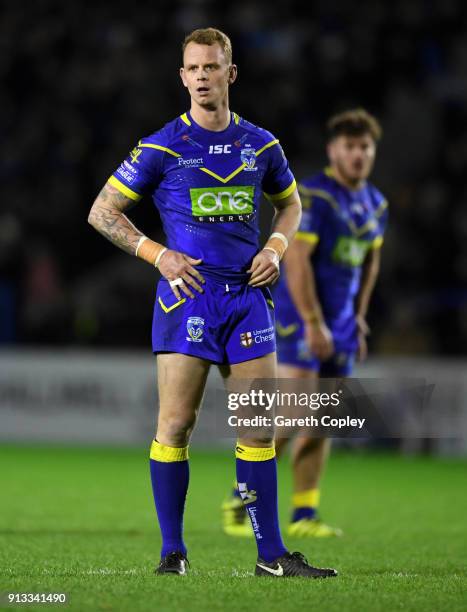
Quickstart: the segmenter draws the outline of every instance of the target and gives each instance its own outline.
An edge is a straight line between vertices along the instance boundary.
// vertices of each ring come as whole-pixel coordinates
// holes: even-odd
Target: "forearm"
[[[283,208],[277,208],[274,217],[272,225],[272,232],[277,232],[283,234],[287,239],[289,243],[292,241],[299,226],[301,218],[301,204],[298,198]]]
[[[275,212],[272,225],[272,232],[264,247],[264,250],[270,250],[275,252],[277,256],[275,265],[279,268],[279,262],[283,257],[299,226],[301,218],[301,203],[296,189],[293,193],[282,200],[274,203]]]
[[[87,221],[102,235],[115,245],[129,254],[134,255],[140,239],[143,235],[131,222],[122,211],[122,207],[128,207],[128,198],[122,194],[111,185],[106,184],[96,199],[92,207]]]
[[[379,273],[379,254],[371,257],[369,261],[365,263],[362,272],[362,277],[359,291],[356,298],[355,307],[356,315],[365,319],[367,314],[371,298]]]
[[[303,321],[310,322],[322,322],[323,318],[322,309],[317,292],[313,267],[309,258],[304,259],[300,257],[300,261],[292,252],[286,256],[285,261],[287,285],[293,301]]]

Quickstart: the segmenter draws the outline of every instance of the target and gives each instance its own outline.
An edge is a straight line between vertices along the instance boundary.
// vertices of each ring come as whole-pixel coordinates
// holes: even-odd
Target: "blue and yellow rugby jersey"
[[[246,271],[259,248],[258,214],[262,191],[272,202],[286,197],[295,190],[295,181],[279,143],[270,132],[251,124],[232,112],[230,125],[224,131],[216,132],[198,126],[188,112],[163,126],[161,130],[141,140],[108,181],[128,197],[136,201],[146,194],[150,194],[160,214],[167,240],[166,247],[203,260],[199,268],[201,272],[223,280],[247,280]]]
[[[317,292],[326,321],[338,344],[340,333],[340,324],[354,316],[354,301],[359,289],[363,262],[369,250],[381,247],[387,220],[387,203],[383,195],[371,184],[367,183],[359,190],[353,191],[341,185],[333,178],[331,168],[302,181],[298,187],[302,202],[303,212],[301,224],[295,238],[317,245],[312,257]],[[283,274],[274,292],[276,308],[276,317],[282,326],[290,325],[298,316],[287,288]]]

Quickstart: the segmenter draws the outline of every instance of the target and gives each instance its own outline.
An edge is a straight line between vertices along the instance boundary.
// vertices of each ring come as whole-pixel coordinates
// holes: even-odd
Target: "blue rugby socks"
[[[238,490],[251,520],[258,548],[258,556],[269,563],[287,552],[281,537],[278,518],[276,461],[274,448],[255,448],[237,444],[236,451],[236,459]],[[150,458],[150,466],[152,485],[155,504],[162,536],[161,558],[174,551],[179,551],[186,555],[186,547],[183,540],[183,515],[189,479],[188,447],[180,448],[168,447],[154,440],[151,447]]]
[[[154,440],[151,447],[150,456],[150,467],[152,486],[155,504],[162,536],[162,543],[161,558],[173,551],[179,551],[186,555],[186,547],[183,540],[183,518],[185,502],[189,480],[188,447],[178,448],[166,446]]]
[[[277,475],[275,451],[274,447],[268,448],[255,448],[237,444],[236,449],[236,462],[238,489],[250,518],[255,536],[258,549],[258,556],[265,561],[270,562],[288,552],[282,541],[279,525],[278,514],[277,483]]]

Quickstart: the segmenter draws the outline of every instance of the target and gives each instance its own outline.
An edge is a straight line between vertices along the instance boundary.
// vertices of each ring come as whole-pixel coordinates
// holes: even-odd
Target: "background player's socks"
[[[287,532],[289,536],[298,537],[311,537],[318,538],[342,536],[342,530],[338,528],[330,526],[321,521],[318,516],[318,510],[320,498],[320,494],[319,489],[310,489],[294,494],[292,498],[293,510],[290,524],[288,525]]]
[[[258,549],[258,556],[269,563],[287,552],[282,540],[279,527],[277,493],[277,474],[275,452],[275,448],[255,448],[237,444],[236,449],[236,460],[238,487],[239,492],[250,517]]]
[[[319,489],[315,488],[292,494],[292,504],[293,508],[291,522],[295,522],[304,519],[312,519],[316,518],[320,499],[320,493]]]
[[[178,551],[186,555],[186,549],[183,539],[183,515],[189,479],[188,446],[183,448],[176,448],[163,445],[154,440],[151,447],[150,456],[150,466],[152,486],[155,504],[162,536],[162,543],[161,558],[172,552]]]

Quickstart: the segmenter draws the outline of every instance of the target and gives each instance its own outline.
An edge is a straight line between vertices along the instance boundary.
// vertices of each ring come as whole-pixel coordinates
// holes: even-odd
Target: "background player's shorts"
[[[263,356],[276,350],[274,322],[274,306],[269,289],[251,287],[246,284],[226,284],[206,278],[203,295],[192,289],[195,296],[194,300],[186,297],[178,302],[166,279],[161,279],[158,285],[154,310],[152,333],[153,353],[173,352],[191,355],[218,363],[238,363]]]
[[[336,351],[328,360],[322,361],[310,353],[304,339],[304,332],[303,325],[299,322],[291,323],[287,326],[282,326],[278,320],[277,327],[277,354],[279,364],[285,365],[289,365],[318,372],[322,377],[333,377],[350,376],[352,372],[356,354],[356,349],[355,342],[351,341],[346,344],[335,342]],[[334,336],[334,332],[331,327]]]

